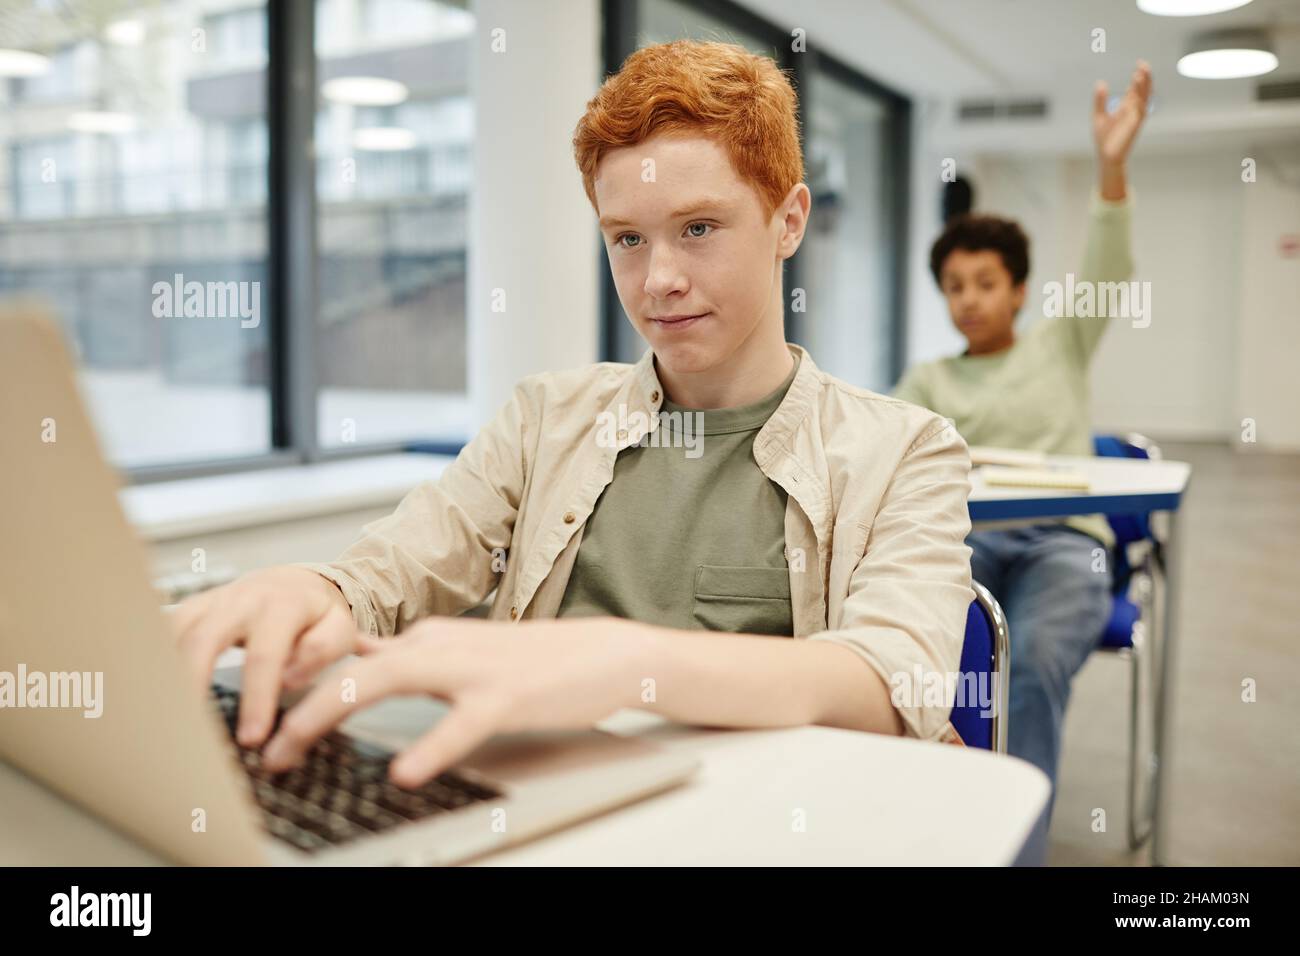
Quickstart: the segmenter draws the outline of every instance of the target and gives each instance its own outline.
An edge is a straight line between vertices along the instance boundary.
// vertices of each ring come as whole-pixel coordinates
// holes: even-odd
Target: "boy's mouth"
[[[706,313],[691,315],[684,314],[652,317],[650,321],[660,328],[668,330],[682,330],[690,327],[711,313]]]

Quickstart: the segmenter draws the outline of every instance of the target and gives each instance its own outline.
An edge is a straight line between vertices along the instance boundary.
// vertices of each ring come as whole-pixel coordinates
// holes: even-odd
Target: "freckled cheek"
[[[770,275],[762,266],[762,258],[747,254],[742,250],[713,249],[710,253],[699,258],[691,272],[692,281],[696,288],[705,292],[711,301],[725,300],[735,301],[761,297],[771,279]]]
[[[622,301],[627,304],[633,304],[639,301],[645,294],[644,290],[647,274],[645,269],[629,262],[615,262],[612,267],[612,272],[616,288]]]

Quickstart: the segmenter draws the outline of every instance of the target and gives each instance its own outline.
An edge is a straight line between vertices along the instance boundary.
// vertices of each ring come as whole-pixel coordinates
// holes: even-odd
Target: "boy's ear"
[[[1026,292],[1026,285],[1023,281],[1013,286],[1013,302],[1014,310],[1013,314],[1018,314],[1022,308],[1024,303]]]
[[[778,245],[778,253],[782,259],[791,257],[799,248],[806,230],[811,208],[811,194],[807,184],[800,182],[791,187],[784,200],[773,213],[780,220],[783,226]]]

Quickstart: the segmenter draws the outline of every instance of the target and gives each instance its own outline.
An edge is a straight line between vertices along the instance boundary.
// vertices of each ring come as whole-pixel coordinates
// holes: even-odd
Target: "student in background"
[[[990,216],[968,215],[952,219],[931,249],[931,268],[956,326],[969,345],[963,354],[913,367],[903,377],[893,394],[950,418],[968,443],[1086,457],[1093,453],[1088,394],[1089,363],[1109,320],[1101,318],[1059,318],[1040,321],[1018,336],[1013,323],[1024,302],[1029,264],[1028,239],[1016,222]],[[973,579],[989,588],[1006,612],[1012,641],[1008,749],[1044,770],[1055,785],[1062,726],[1072,678],[1099,641],[1110,611],[1109,549],[1114,539],[1103,515],[1089,515],[1054,524],[971,533]],[[1150,67],[1140,61],[1116,110],[1108,114],[1106,85],[1096,84],[1092,118],[1099,182],[1092,198],[1084,261],[1076,284],[1127,281],[1132,270],[1126,161],[1144,120],[1151,89]]]

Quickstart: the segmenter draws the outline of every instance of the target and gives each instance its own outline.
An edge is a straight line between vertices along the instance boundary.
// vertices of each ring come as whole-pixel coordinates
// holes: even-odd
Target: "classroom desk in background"
[[[991,486],[982,481],[978,467],[972,471],[968,508],[975,530],[1058,521],[1066,517],[1096,513],[1123,514],[1165,513],[1168,526],[1161,531],[1165,564],[1166,596],[1156,649],[1155,753],[1151,864],[1163,864],[1167,808],[1174,669],[1182,564],[1178,514],[1191,477],[1191,466],[1180,461],[1066,456],[1049,456],[1045,464],[1085,475],[1089,483],[1089,491]]]

